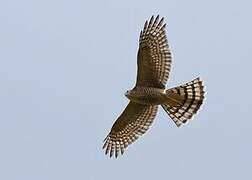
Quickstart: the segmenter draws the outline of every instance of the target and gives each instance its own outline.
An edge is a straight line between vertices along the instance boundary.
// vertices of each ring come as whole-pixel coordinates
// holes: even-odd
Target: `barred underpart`
[[[167,90],[167,91],[180,95],[180,97],[183,97],[183,101],[181,105],[173,106],[172,106],[168,104],[161,105],[164,109],[176,124],[179,127],[184,124],[188,122],[192,117],[199,109],[203,101],[204,97],[204,92],[203,88],[204,88],[202,81],[198,78],[196,79],[183,85],[170,89]]]

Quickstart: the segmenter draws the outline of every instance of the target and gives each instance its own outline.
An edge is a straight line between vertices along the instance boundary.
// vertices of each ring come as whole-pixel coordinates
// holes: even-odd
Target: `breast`
[[[132,92],[129,98],[129,99],[137,103],[149,105],[157,105],[162,104],[164,97],[164,90],[162,89],[155,88],[141,87],[143,88],[139,87],[132,90]]]

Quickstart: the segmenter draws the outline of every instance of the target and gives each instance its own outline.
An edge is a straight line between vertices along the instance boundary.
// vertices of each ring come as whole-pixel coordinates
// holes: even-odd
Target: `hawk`
[[[148,130],[152,123],[157,113],[158,107],[160,104],[163,108],[178,127],[180,127],[188,122],[201,106],[204,98],[203,82],[198,78],[195,79],[185,84],[169,89],[164,89],[169,76],[172,58],[165,32],[166,23],[164,24],[164,18],[159,19],[159,14],[156,18],[152,16],[149,21],[146,21],[143,29],[140,33],[139,44],[139,48],[137,58],[137,64],[138,66],[136,83],[135,87],[131,90],[126,91],[125,95],[130,101],[122,113],[113,125],[110,132],[104,141],[103,149],[105,149],[105,154],[109,153],[111,158],[114,154],[116,159],[120,153],[123,154],[128,145],[132,143]]]

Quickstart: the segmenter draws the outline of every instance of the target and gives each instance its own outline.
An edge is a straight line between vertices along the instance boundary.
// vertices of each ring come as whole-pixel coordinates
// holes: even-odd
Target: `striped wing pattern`
[[[105,154],[109,153],[111,158],[114,154],[116,158],[117,156],[118,158],[119,153],[123,154],[128,145],[134,142],[140,136],[146,132],[152,123],[155,117],[157,112],[158,106],[154,105],[142,105],[137,103],[131,102],[127,105],[127,106],[123,112],[116,121],[113,126],[110,133],[108,135],[105,139],[105,143],[104,144],[103,149],[105,149]]]
[[[204,92],[203,88],[204,88],[202,81],[198,78],[190,82],[185,84],[168,90],[173,92],[179,95],[184,99],[182,104],[177,106],[162,105],[162,106],[178,127],[188,122],[188,120],[192,118],[195,113],[197,112],[201,105],[203,101],[204,97]]]
[[[169,74],[171,65],[171,52],[169,48],[168,43],[165,32],[165,28],[166,24],[163,24],[164,17],[159,22],[159,16],[157,16],[154,21],[154,16],[152,16],[149,22],[147,20],[145,23],[144,28],[140,33],[139,45],[138,56],[138,69],[136,86],[145,86],[152,87],[165,88],[165,85],[168,79]]]

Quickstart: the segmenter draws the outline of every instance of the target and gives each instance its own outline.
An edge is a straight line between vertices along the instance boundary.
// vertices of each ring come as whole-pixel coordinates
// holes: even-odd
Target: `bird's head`
[[[127,90],[124,95],[125,95],[128,99],[131,93],[131,90]]]

